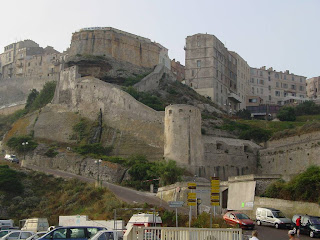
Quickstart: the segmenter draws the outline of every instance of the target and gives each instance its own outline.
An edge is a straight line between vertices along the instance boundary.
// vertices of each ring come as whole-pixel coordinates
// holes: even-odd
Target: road
[[[256,226],[255,230],[259,231],[258,232],[258,236],[259,240],[284,240],[289,239],[288,234],[288,229],[275,229],[274,227],[264,226]],[[252,230],[244,230],[244,239],[248,239],[249,235],[251,238],[251,234]],[[302,240],[311,240],[311,238],[307,235],[300,235],[299,239]]]
[[[117,198],[123,201],[131,204],[138,203],[142,203],[142,204],[146,203],[150,204],[154,206],[161,207],[165,208],[165,209],[173,211],[175,209],[169,207],[168,203],[164,201],[157,197],[155,193],[151,193],[142,191],[138,191],[130,188],[124,187],[114,184],[107,182],[102,182],[102,185],[107,188],[116,195]],[[82,176],[62,171],[45,168],[35,166],[27,167],[33,170],[42,172],[56,176],[64,178],[75,178],[88,183],[94,183],[95,179]],[[180,208],[179,211],[181,213],[188,214],[188,208]]]

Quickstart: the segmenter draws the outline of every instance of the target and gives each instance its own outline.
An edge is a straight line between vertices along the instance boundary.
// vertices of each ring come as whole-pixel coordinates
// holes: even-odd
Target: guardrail
[[[215,228],[185,228],[163,227],[147,227],[133,226],[127,230],[123,237],[124,240],[242,240],[243,238],[242,233],[242,229]]]

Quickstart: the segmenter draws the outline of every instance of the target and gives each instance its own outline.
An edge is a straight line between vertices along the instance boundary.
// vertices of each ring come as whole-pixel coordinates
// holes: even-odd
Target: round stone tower
[[[164,135],[165,139],[164,148],[164,155],[165,159],[171,159],[176,161],[179,166],[184,166],[184,167],[200,165],[203,161],[204,150],[202,142],[201,131],[201,113],[199,109],[193,106],[180,104],[182,105],[171,105],[166,107],[165,112],[165,126]]]

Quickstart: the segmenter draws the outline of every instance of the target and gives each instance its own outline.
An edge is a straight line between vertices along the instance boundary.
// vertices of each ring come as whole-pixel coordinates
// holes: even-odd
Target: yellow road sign
[[[212,195],[211,198],[211,200],[216,199],[214,200],[219,200],[220,198],[220,196],[218,195]]]
[[[196,193],[188,193],[188,199],[196,199]]]
[[[188,202],[187,205],[190,206],[196,206],[197,203],[195,202]]]
[[[211,206],[219,206],[220,205],[219,202],[211,202]]]
[[[190,183],[188,183],[188,189],[196,189],[196,183],[192,182]]]

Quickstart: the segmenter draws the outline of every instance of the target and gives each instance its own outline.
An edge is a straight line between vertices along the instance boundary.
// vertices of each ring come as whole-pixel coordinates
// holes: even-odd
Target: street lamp
[[[24,161],[25,159],[25,148],[27,144],[28,146],[28,142],[27,141],[22,143],[24,156]]]
[[[99,174],[100,176],[99,169],[99,165],[100,165],[102,161],[100,158],[99,160],[95,160],[95,162],[97,165],[98,170],[97,179],[97,186],[100,187],[100,179],[98,178],[100,178]]]

